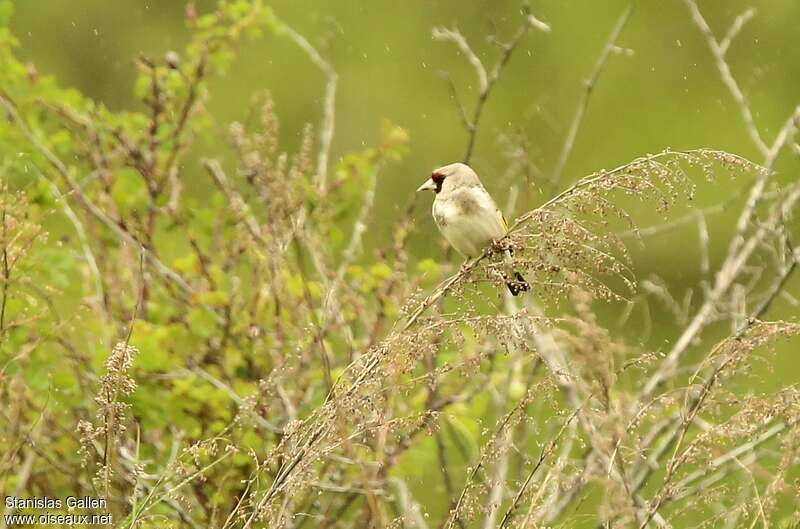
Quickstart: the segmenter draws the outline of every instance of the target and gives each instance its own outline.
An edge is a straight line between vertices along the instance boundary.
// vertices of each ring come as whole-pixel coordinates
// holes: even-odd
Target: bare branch
[[[483,64],[471,48],[463,35],[456,28],[450,29],[439,27],[435,27],[432,31],[432,36],[434,40],[451,42],[455,44],[473,67],[475,71],[479,86],[479,93],[484,93],[488,90],[489,84],[487,72]]]
[[[555,193],[559,186],[563,170],[574,147],[576,138],[582,122],[595,86],[610,54],[615,50],[619,38],[632,13],[634,4],[630,3],[625,9],[617,21],[597,59],[588,79],[584,83],[584,91],[579,102],[550,181],[550,194]]]
[[[326,83],[323,107],[323,115],[320,127],[320,146],[318,152],[316,172],[317,182],[323,195],[327,189],[328,183],[327,178],[331,146],[335,127],[335,105],[338,76],[330,62],[324,59],[317,49],[313,47],[305,37],[283,21],[282,28],[293,42],[298,46],[323,73],[326,78]]]
[[[449,79],[451,93],[457,105],[462,122],[468,134],[467,146],[463,161],[468,164],[473,152],[479,123],[483,108],[502,72],[520,42],[533,27],[544,32],[549,32],[551,27],[524,10],[525,19],[523,23],[508,43],[501,44],[502,52],[492,69],[488,71],[482,62],[469,45],[465,37],[455,28],[451,30],[440,27],[434,28],[432,35],[435,40],[448,41],[453,42],[465,56],[475,70],[479,88],[479,94],[473,110],[471,120],[467,119],[462,106],[459,102],[455,87]]]
[[[119,223],[107,216],[105,212],[90,201],[82,192],[80,187],[75,181],[66,165],[42,143],[35,136],[20,118],[14,105],[5,93],[0,92],[0,102],[6,110],[11,119],[29,140],[36,150],[40,152],[56,170],[67,183],[70,189],[70,193],[75,195],[84,207],[118,237],[141,251],[147,261],[164,277],[179,287],[185,292],[190,293],[194,290],[180,275],[165,265],[141,242],[128,231],[122,228]]]
[[[714,36],[713,32],[700,11],[695,0],[684,0],[691,13],[693,22],[700,30],[705,38],[715,60],[717,68],[723,82],[728,89],[738,106],[747,131],[755,145],[761,154],[766,156],[769,149],[760,134],[755,124],[752,112],[746,97],[737,83],[725,58],[725,54],[730,45],[730,41],[734,38],[746,21],[753,16],[746,13],[737,18],[728,34],[721,44]]]
[[[659,386],[674,374],[680,359],[698,334],[704,329],[717,304],[733,283],[756,248],[771,229],[761,224],[750,237],[745,238],[745,234],[755,213],[756,207],[762,196],[778,155],[797,130],[797,124],[800,117],[800,105],[779,132],[774,143],[768,150],[763,170],[759,174],[751,189],[744,208],[740,214],[735,233],[730,244],[726,258],[717,273],[714,284],[704,303],[672,347],[658,371],[652,375],[645,385],[639,403],[650,400]],[[788,194],[781,207],[791,207],[798,199],[798,187]],[[774,213],[769,225],[773,226],[782,219]]]
[[[749,8],[737,17],[725,36],[720,42],[719,47],[722,54],[725,55],[733,40],[739,33],[747,22],[751,20],[755,15],[757,11],[753,8]]]

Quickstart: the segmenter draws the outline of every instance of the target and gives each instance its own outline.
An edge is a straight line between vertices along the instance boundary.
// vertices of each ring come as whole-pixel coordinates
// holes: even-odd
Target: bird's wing
[[[507,233],[508,231],[508,225],[506,220],[501,210],[498,208],[496,211],[496,213],[499,217],[501,223],[505,232]]]

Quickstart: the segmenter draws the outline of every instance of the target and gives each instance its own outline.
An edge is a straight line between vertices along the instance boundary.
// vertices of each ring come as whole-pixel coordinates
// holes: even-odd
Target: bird
[[[481,182],[476,172],[466,163],[453,163],[434,170],[429,178],[416,191],[420,192],[430,190],[435,193],[432,209],[433,218],[441,233],[454,249],[460,253],[467,261],[479,255],[490,245],[503,238],[508,232],[508,226],[502,213]],[[512,280],[506,272],[503,277],[511,294],[515,296],[530,289],[530,285],[519,272],[511,269]],[[511,265],[511,250],[507,249],[503,251],[506,263]]]

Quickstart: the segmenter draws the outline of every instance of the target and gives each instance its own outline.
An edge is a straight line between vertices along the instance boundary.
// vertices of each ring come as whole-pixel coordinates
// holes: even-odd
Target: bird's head
[[[439,168],[433,171],[430,178],[423,183],[416,191],[432,190],[437,194],[444,190],[446,192],[462,186],[468,186],[481,185],[477,175],[473,169],[464,163],[454,163]]]

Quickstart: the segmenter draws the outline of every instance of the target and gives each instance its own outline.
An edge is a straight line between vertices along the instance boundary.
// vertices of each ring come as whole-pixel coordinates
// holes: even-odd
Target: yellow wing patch
[[[502,212],[498,209],[497,208],[497,213],[500,219],[502,225],[505,232],[508,232],[508,227],[507,222]]]

